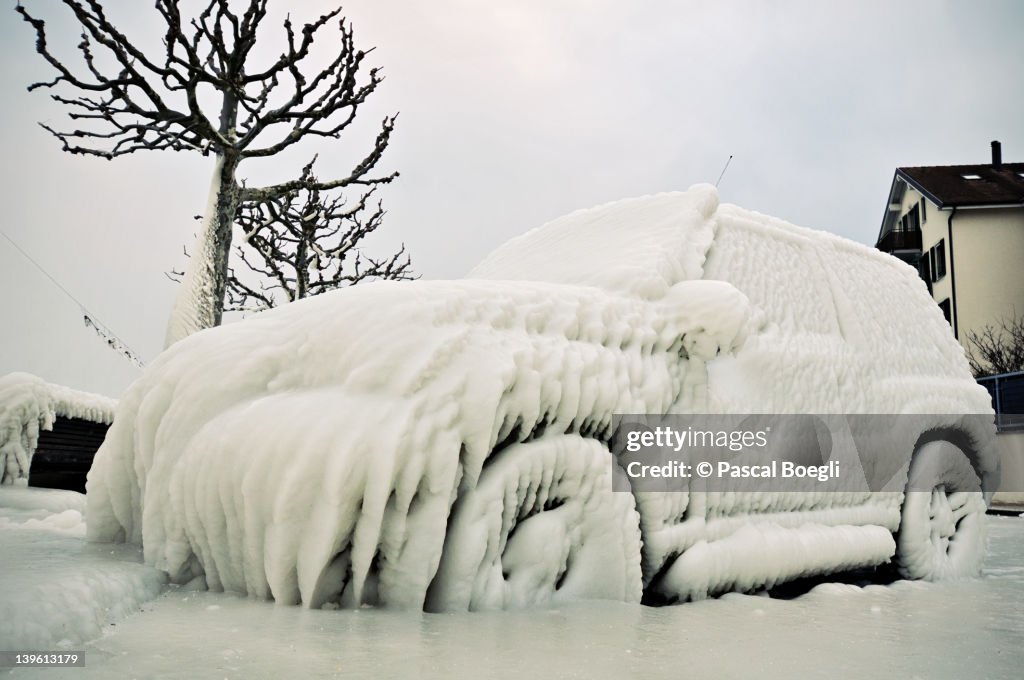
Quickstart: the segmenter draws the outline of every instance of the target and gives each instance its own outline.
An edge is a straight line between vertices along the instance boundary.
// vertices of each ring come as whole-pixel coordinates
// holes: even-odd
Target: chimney
[[[1001,166],[1002,162],[1001,149],[1001,145],[999,141],[994,140],[991,143],[992,165],[996,167]]]

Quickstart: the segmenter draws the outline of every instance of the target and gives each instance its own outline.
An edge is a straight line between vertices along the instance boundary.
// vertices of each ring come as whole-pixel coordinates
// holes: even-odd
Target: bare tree
[[[358,76],[367,52],[355,48],[351,25],[334,9],[297,29],[288,17],[283,22],[284,51],[268,64],[255,65],[251,55],[267,11],[267,0],[209,0],[195,18],[182,17],[178,0],[156,0],[155,6],[166,26],[162,49],[151,55],[109,20],[100,0],[61,0],[82,27],[77,63],[72,67],[56,55],[48,43],[45,23],[18,4],[16,10],[35,30],[37,52],[57,71],[54,79],[28,87],[53,89],[52,99],[68,108],[74,127],[62,130],[42,125],[61,142],[65,151],[111,159],[138,151],[165,150],[215,153],[216,160],[206,214],[168,326],[167,345],[193,332],[221,322],[227,283],[232,228],[241,203],[275,201],[297,190],[322,191],[356,185],[370,187],[389,182],[398,174],[373,174],[393,131],[394,117],[385,117],[371,149],[342,177],[323,182],[310,174],[272,186],[248,187],[238,177],[239,166],[248,159],[275,156],[307,138],[338,138],[354,120],[358,109],[383,80],[378,68],[371,68],[361,80]],[[309,57],[317,39],[333,41],[332,57],[314,68]],[[231,4],[244,4],[242,12],[231,8]]]
[[[376,187],[364,193],[350,206],[342,196],[315,189],[298,188],[283,195],[256,202],[243,203],[237,221],[243,233],[242,242],[236,249],[237,259],[259,282],[250,283],[248,277],[229,270],[226,310],[231,311],[250,311],[264,309],[370,279],[408,280],[413,278],[410,260],[404,248],[384,259],[371,258],[361,253],[360,242],[380,226],[385,213],[379,201],[373,202]],[[302,186],[316,185],[310,164],[302,170]]]
[[[1021,371],[1024,371],[1024,316],[1003,317],[997,324],[987,325],[979,332],[970,331],[967,335],[969,344],[968,357],[971,369],[976,377]]]

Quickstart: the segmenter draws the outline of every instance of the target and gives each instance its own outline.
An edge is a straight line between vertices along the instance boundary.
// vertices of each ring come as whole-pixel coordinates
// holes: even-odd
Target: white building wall
[[[953,221],[954,261],[956,269],[957,317],[961,344],[967,346],[969,332],[979,332],[987,325],[999,323],[1000,319],[1024,315],[1024,208],[1008,209],[958,209]]]
[[[956,313],[959,341],[966,351],[970,349],[968,337],[971,332],[981,332],[986,325],[998,324],[1002,318],[1024,315],[1024,207],[1016,208],[958,209],[953,219],[952,259],[956,270]],[[919,192],[908,185],[901,202],[900,218],[917,204],[925,203],[921,223],[923,256],[927,257],[928,251],[941,240],[945,240],[946,276],[932,283],[933,297],[937,303],[952,297],[953,276],[950,262],[949,221],[951,209],[941,210]],[[997,438],[1002,464],[1002,481],[993,501],[996,505],[1024,506],[1024,432],[1001,432]]]
[[[968,333],[981,331],[986,325],[997,324],[1001,318],[1024,315],[1024,208],[958,209],[953,221],[953,260],[955,267],[958,339],[968,349]],[[941,210],[914,188],[908,185],[901,202],[900,218],[916,205],[925,204],[921,226],[923,256],[927,257],[929,250],[941,241],[945,242],[946,276],[932,283],[933,297],[937,303],[952,297],[953,277],[951,273],[948,225],[951,209]]]

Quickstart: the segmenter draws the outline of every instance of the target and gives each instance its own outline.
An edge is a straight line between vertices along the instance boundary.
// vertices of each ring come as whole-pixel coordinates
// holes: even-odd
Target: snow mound
[[[0,378],[0,476],[0,485],[27,484],[32,457],[37,446],[40,430],[51,430],[57,416],[79,418],[104,423],[112,423],[116,400],[92,393],[77,391],[66,387],[48,383],[33,375],[25,373],[12,373]]]
[[[614,415],[636,413],[991,413],[986,391],[975,384],[941,314],[913,270],[871,249],[719,203],[714,188],[702,185],[687,191],[624,201],[562,217],[499,248],[464,281],[377,282],[322,295],[184,338],[164,352],[127,391],[88,477],[88,537],[143,545],[146,563],[167,572],[172,580],[315,607],[378,605],[431,610],[515,608],[589,597],[636,601],[648,587],[669,598],[696,599],[727,589],[750,589],[803,575],[885,562],[892,555],[903,487],[895,493],[739,494],[612,492],[614,458],[608,448]],[[916,432],[890,441],[898,466],[909,461]],[[978,430],[978,469],[991,473],[993,460]]]
[[[85,495],[77,492],[62,490],[20,487],[3,488],[0,506],[11,511],[15,510],[27,513],[35,517],[44,517],[51,514],[61,513],[67,510],[75,510],[83,514],[86,508]]]

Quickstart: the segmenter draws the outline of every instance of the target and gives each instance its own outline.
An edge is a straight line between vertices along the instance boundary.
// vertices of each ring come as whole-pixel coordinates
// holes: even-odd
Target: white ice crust
[[[124,617],[137,611],[143,602],[158,596],[165,581],[164,574],[138,563],[137,549],[131,546],[89,546],[84,543],[85,496],[74,491],[2,487],[0,494],[0,648],[7,650],[73,650],[82,648],[82,643],[103,636]]]
[[[221,189],[221,176],[224,162],[222,156],[218,156],[212,176],[204,217],[172,308],[165,337],[165,346],[169,346],[181,339],[213,324],[215,315],[213,307],[215,285],[214,278],[224,252],[217,249],[226,247],[216,236],[216,216]]]
[[[36,376],[25,373],[12,373],[0,378],[0,478],[0,485],[27,484],[32,457],[36,449],[40,430],[51,430],[57,416],[85,419],[101,423],[112,423],[116,401],[107,397],[48,383]]]
[[[649,586],[668,599],[696,599],[728,589],[752,590],[802,576],[878,564],[892,557],[903,492],[802,494],[625,493],[612,491],[613,465],[606,444],[613,413],[916,413],[930,414],[991,413],[987,393],[972,381],[962,351],[914,270],[865,246],[719,203],[714,187],[701,185],[679,192],[623,201],[562,217],[499,248],[462,281],[377,282],[313,298],[182,339],[152,363],[120,400],[117,417],[88,477],[88,534],[91,540],[141,543],[147,561],[180,583],[205,580],[206,586],[315,607],[376,605],[441,610],[536,606],[580,597],[636,601]],[[978,471],[994,474],[997,463],[981,430],[973,432]],[[918,433],[904,433],[879,454],[909,459]]]

